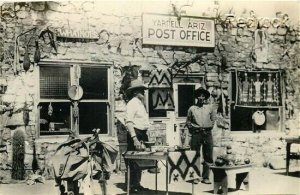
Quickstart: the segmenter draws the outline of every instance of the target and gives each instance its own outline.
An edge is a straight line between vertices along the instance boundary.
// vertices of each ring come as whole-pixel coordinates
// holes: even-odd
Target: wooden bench
[[[228,166],[224,166],[220,167],[216,166],[209,166],[212,171],[214,175],[214,194],[216,194],[221,186],[224,195],[228,193],[228,176],[233,175],[237,176],[236,177],[236,189],[239,190],[243,182],[247,191],[249,190],[249,173],[252,166],[251,164],[244,164],[246,165]]]

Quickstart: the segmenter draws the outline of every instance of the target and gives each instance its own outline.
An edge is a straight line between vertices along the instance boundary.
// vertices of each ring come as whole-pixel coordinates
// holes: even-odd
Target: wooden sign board
[[[196,17],[189,17],[183,16],[179,18],[174,16],[167,15],[147,14],[143,14],[143,25],[142,29],[143,37],[143,44],[156,45],[182,46],[211,48],[215,47],[215,27],[213,19]]]

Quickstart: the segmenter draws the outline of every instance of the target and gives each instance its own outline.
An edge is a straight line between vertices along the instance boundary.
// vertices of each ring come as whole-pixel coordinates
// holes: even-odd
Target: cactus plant
[[[12,168],[12,179],[21,180],[23,180],[25,175],[25,168],[24,164],[25,152],[25,135],[23,131],[19,130],[17,130],[13,135],[12,139],[12,143],[13,147],[12,146],[13,151]]]

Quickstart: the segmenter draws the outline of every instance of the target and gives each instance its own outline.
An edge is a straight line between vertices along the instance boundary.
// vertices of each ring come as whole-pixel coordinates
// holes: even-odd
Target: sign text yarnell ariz
[[[178,21],[170,20],[153,20],[154,27],[155,26],[159,28],[149,28],[148,31],[148,38],[154,37],[156,38],[171,39],[175,39],[175,35],[176,29],[182,29],[180,30],[179,31],[179,35],[180,39],[193,40],[210,41],[211,37],[210,33],[212,33],[206,30],[206,23],[202,22],[188,22],[187,26],[184,30],[184,27]]]

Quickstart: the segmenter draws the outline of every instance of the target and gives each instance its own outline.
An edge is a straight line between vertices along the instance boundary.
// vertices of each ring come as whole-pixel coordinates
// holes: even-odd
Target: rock
[[[268,31],[269,34],[273,35],[277,34],[277,28],[275,28],[271,26],[272,27],[269,27],[267,31]]]
[[[46,2],[32,2],[31,5],[32,7],[31,8],[36,11],[44,11],[45,10],[45,6]]]
[[[284,28],[280,27],[282,28],[278,28],[277,33],[279,35],[286,35],[287,31],[287,28]]]
[[[284,158],[283,157],[275,156],[276,157],[271,157],[269,160],[269,166],[270,168],[275,170],[280,169],[285,169],[285,163],[286,163]]]

